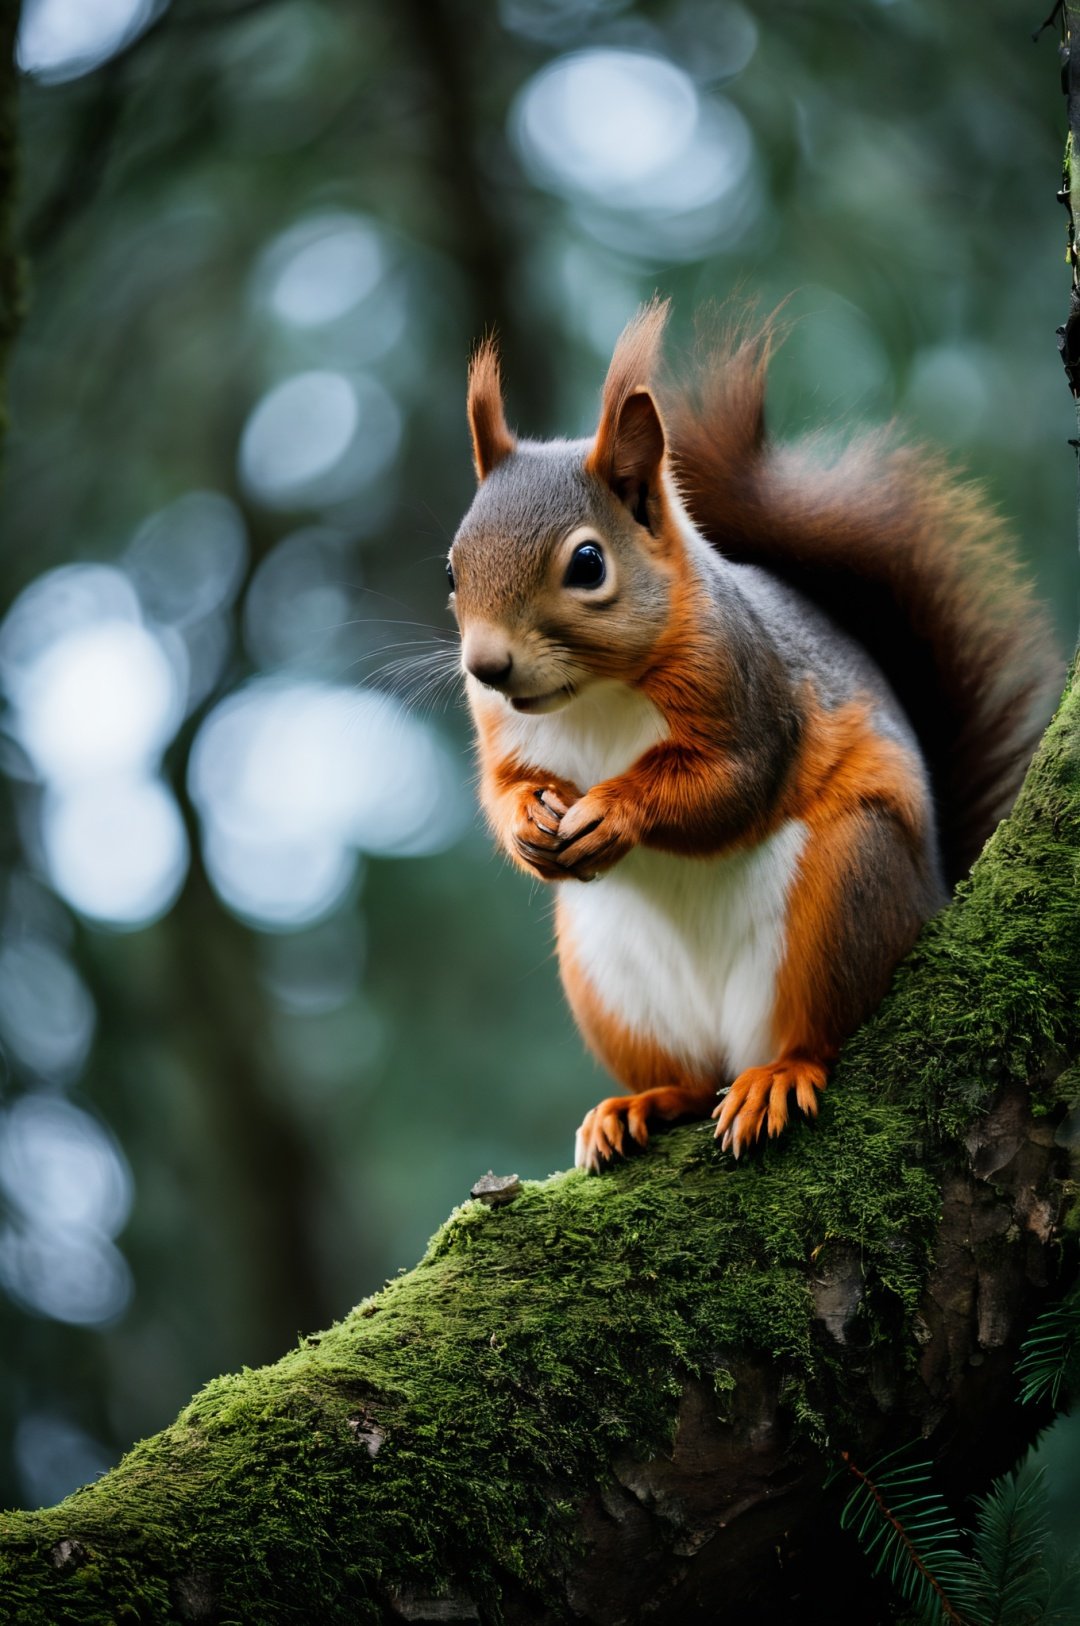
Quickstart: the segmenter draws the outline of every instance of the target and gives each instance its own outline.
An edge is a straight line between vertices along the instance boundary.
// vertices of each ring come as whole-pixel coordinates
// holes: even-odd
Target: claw
[[[797,1104],[808,1117],[817,1114],[818,1092],[825,1088],[827,1070],[822,1063],[790,1055],[768,1066],[748,1069],[733,1082],[712,1114],[717,1121],[716,1136],[723,1150],[730,1150],[737,1159],[746,1148],[760,1139],[764,1130],[771,1139],[780,1134],[787,1124],[789,1095],[794,1094]]]
[[[629,1155],[636,1147],[643,1148],[649,1143],[649,1120],[673,1121],[679,1119],[706,1117],[713,1092],[711,1084],[688,1083],[649,1089],[632,1095],[609,1097],[586,1115],[577,1133],[575,1144],[575,1165],[598,1173],[605,1163]]]

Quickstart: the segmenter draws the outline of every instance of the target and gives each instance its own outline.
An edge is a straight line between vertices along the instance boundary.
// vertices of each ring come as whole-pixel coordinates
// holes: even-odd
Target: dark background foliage
[[[486,1168],[539,1177],[567,1162],[573,1128],[603,1086],[559,1001],[543,896],[495,859],[472,811],[468,738],[455,687],[432,659],[449,633],[442,558],[471,489],[462,389],[469,344],[492,324],[504,343],[511,420],[533,435],[587,431],[613,336],[656,287],[676,299],[676,344],[709,301],[791,299],[792,332],[774,367],[773,424],[784,435],[897,417],[991,486],[1070,644],[1078,621],[1072,414],[1052,335],[1067,305],[1063,214],[1053,202],[1065,133],[1052,34],[1031,45],[1038,16],[1011,0],[944,8],[926,0],[772,0],[501,0],[501,4],[328,0],[25,1],[21,42],[26,321],[14,360],[2,517],[0,907],[0,1486],[9,1502],[50,1502],[107,1465],[214,1373],[271,1358],[415,1258],[431,1230]],[[1046,1446],[1063,1531],[1075,1530],[1075,1431],[1059,1425]]]

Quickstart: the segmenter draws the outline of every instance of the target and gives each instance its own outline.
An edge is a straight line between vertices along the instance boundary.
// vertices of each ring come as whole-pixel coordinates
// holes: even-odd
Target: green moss
[[[1080,976],[1077,930],[1080,906],[1080,700],[1074,672],[1011,818],[998,829],[953,904],[932,922],[897,975],[892,993],[879,1015],[848,1045],[844,1069],[862,1074],[877,1070],[893,1095],[917,1085],[933,1135],[957,1139],[972,1116],[984,1109],[998,1086],[1009,1078],[1024,1082],[1040,1074],[1040,1103],[1050,1107],[1069,1088],[1066,1062],[1076,1063]]]
[[[441,1228],[419,1266],[272,1367],[211,1382],[167,1431],[135,1448],[115,1471],[51,1511],[0,1518],[0,1597],[23,1626],[194,1618],[200,1586],[213,1587],[222,1621],[264,1619],[271,1598],[275,1622],[378,1620],[384,1593],[404,1587],[465,1589],[494,1621],[508,1584],[542,1590],[566,1557],[580,1494],[603,1480],[613,1453],[651,1453],[670,1440],[685,1374],[700,1375],[728,1405],[735,1356],[766,1357],[797,1427],[810,1437],[841,1436],[859,1401],[857,1363],[839,1360],[815,1324],[808,1268],[854,1255],[864,1275],[858,1340],[903,1339],[915,1359],[912,1319],[932,1253],[943,1167],[956,1155],[956,1138],[1003,1081],[1041,1079],[1037,1100],[1051,1102],[1066,1059],[1080,1053],[1077,859],[1080,854],[1080,699],[1071,687],[1010,821],[998,831],[958,900],[925,933],[881,1011],[848,1048],[814,1126],[802,1125],[738,1168],[718,1150],[707,1125],[658,1136],[646,1154],[597,1179],[571,1172],[534,1185],[501,1210],[467,1202]],[[81,1543],[80,1560],[57,1568],[49,1553],[64,1538]]]

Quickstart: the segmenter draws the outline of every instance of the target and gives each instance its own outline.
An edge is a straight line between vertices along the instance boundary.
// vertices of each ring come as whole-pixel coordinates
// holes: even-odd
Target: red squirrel
[[[776,447],[764,431],[764,385],[773,329],[737,332],[704,356],[688,382],[660,384],[657,365],[668,305],[655,299],[624,330],[609,366],[596,436],[584,441],[520,441],[506,425],[496,345],[485,340],[471,359],[467,404],[479,490],[452,543],[447,568],[479,753],[481,801],[497,841],[521,870],[557,887],[555,914],[561,982],[585,1042],[624,1088],[588,1112],[577,1134],[576,1164],[593,1171],[648,1139],[650,1123],[713,1116],[722,1146],[735,1154],[784,1129],[792,1103],[812,1117],[840,1044],[881,1000],[893,971],[1010,804],[1043,720],[1053,642],[1012,557],[1001,523],[976,487],[955,481],[935,456],[870,435],[829,457],[820,443]]]

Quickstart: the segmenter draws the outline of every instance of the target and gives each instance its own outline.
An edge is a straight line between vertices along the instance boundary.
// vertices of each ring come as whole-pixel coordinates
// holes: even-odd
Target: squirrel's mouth
[[[574,692],[572,687],[568,685],[555,691],[535,696],[523,696],[511,697],[511,703],[516,711],[529,714],[541,714],[558,709],[572,698]]]

